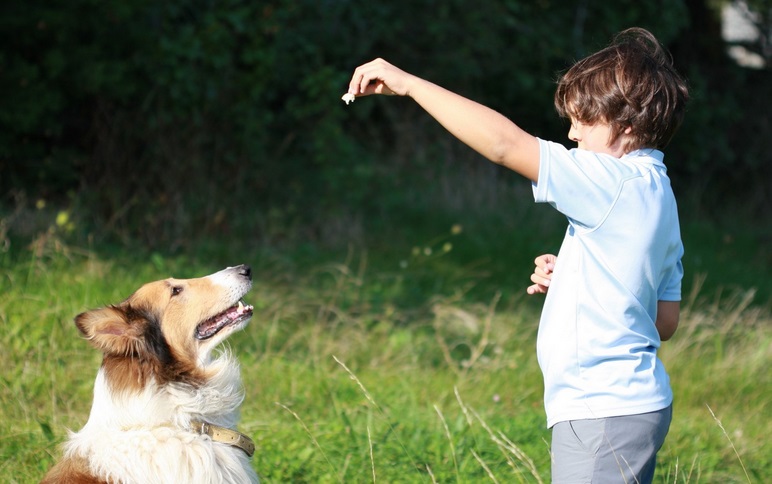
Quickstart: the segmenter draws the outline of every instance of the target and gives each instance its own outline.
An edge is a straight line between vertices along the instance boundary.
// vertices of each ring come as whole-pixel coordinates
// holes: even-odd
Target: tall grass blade
[[[481,457],[473,450],[471,450],[471,452],[474,457],[483,468],[494,483],[498,484],[498,482],[495,476]]]
[[[521,482],[524,482],[516,463],[511,456],[514,456],[520,463],[524,465],[535,478],[538,483],[543,484],[543,482],[534,463],[531,458],[501,432],[494,432],[481,416],[464,404],[457,390],[458,389],[454,389],[457,400],[468,422],[471,427],[471,415],[475,418],[487,433],[502,453],[515,474],[519,477]]]
[[[742,459],[739,454],[732,440],[729,436],[724,427],[722,423],[717,417],[711,408],[707,403],[706,406],[715,421],[718,425],[729,442],[742,468],[746,478],[749,483],[752,482],[749,476],[745,466]]]
[[[438,484],[436,479],[432,471],[430,466],[427,463],[426,468],[427,472],[429,475],[431,479],[433,484]]]
[[[437,405],[434,405],[434,408],[437,413],[444,428],[446,436],[448,440],[456,474],[456,479],[458,483],[460,476],[459,469],[456,454],[455,448],[453,442],[447,423],[441,411]]]
[[[369,426],[368,425],[367,430],[368,442],[369,446],[371,465],[372,470],[373,482],[374,484],[376,481],[376,475],[374,459],[373,447],[370,430]]]
[[[400,438],[390,418],[382,408],[377,403],[356,375],[341,361],[333,354],[333,359],[347,372],[349,376],[359,387],[369,402],[375,407],[385,420],[389,428],[390,434],[394,435],[399,445],[412,464],[412,468],[417,470],[418,467],[414,458]]]
[[[350,377],[359,387],[362,391],[366,398],[382,415],[386,416],[385,412],[381,408],[376,402],[361,382],[351,370],[333,354],[333,359],[348,373]]]
[[[305,423],[296,412],[292,410],[283,404],[276,402],[276,405],[280,406],[294,416],[295,418],[301,425],[311,439],[314,444],[319,450],[323,457],[330,467],[335,475],[337,474],[335,467],[332,463],[322,447],[321,446],[318,441]],[[343,482],[339,476],[338,478],[339,482]]]

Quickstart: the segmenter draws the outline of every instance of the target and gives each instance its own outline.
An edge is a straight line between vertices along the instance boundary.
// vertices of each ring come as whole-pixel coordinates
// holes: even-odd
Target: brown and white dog
[[[75,318],[76,327],[104,356],[96,378],[92,408],[88,421],[79,432],[71,433],[64,447],[64,457],[43,479],[42,483],[256,483],[258,478],[249,461],[255,447],[249,438],[234,430],[243,398],[238,361],[227,351],[212,358],[213,349],[231,334],[245,327],[251,317],[253,308],[243,304],[242,297],[252,288],[251,268],[243,265],[225,269],[209,276],[189,280],[168,279],[145,284],[122,303],[82,313]]]

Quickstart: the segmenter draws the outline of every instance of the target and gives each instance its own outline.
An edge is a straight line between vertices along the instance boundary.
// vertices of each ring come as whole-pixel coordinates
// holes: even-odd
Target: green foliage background
[[[572,61],[607,43],[616,31],[636,24],[650,29],[672,50],[677,64],[688,78],[695,96],[685,124],[668,153],[669,167],[682,203],[690,213],[712,213],[728,205],[759,215],[771,208],[767,187],[772,175],[768,142],[772,134],[769,109],[758,109],[772,98],[771,70],[740,69],[727,59],[718,21],[718,2],[695,1],[609,2],[563,0],[470,2],[464,0],[369,2],[330,0],[215,1],[207,0],[43,1],[5,2],[0,9],[0,200],[5,213],[46,204],[70,209],[74,237],[104,239],[175,250],[199,237],[236,235],[271,241],[293,239],[337,242],[354,239],[370,219],[389,223],[389,214],[416,206],[418,193],[430,197],[439,191],[438,180],[455,174],[460,184],[478,182],[468,193],[494,191],[496,184],[512,182],[493,167],[479,167],[479,157],[457,144],[409,100],[365,99],[347,107],[339,99],[355,66],[377,56],[500,110],[537,136],[565,140],[566,125],[555,116],[551,101],[555,79]],[[769,1],[754,1],[762,26],[769,26]]]
[[[536,254],[557,249],[565,220],[546,207],[534,207],[528,182],[485,161],[456,141],[408,99],[366,98],[346,107],[340,100],[354,67],[377,56],[501,111],[538,137],[565,141],[567,126],[553,113],[552,98],[556,76],[576,59],[606,44],[617,31],[636,24],[650,29],[666,44],[691,85],[693,102],[666,158],[680,204],[686,255],[682,325],[673,341],[662,347],[680,408],[659,463],[658,478],[665,482],[762,482],[769,477],[769,383],[772,271],[769,181],[772,177],[769,141],[772,137],[771,0],[748,1],[765,36],[745,47],[767,59],[766,69],[742,69],[727,57],[717,13],[725,0],[543,0],[354,2],[349,0],[122,0],[29,1],[0,3],[0,337],[0,466],[13,482],[36,482],[58,457],[67,428],[80,429],[87,417],[98,355],[77,337],[71,317],[88,308],[120,301],[143,282],[169,276],[196,277],[239,262],[252,264],[257,276],[248,300],[257,308],[253,324],[231,342],[242,363],[247,392],[241,427],[259,442],[254,464],[266,482],[340,482],[428,480],[474,482],[487,479],[482,463],[501,478],[535,483],[548,480],[549,460],[541,404],[540,377],[533,347],[540,300],[522,295]],[[534,459],[535,473],[496,445],[483,424],[512,440]]]

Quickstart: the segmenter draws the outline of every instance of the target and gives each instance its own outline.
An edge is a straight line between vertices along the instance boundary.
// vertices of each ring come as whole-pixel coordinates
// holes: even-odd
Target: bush
[[[501,111],[538,136],[564,140],[566,127],[555,115],[551,100],[556,74],[576,59],[607,43],[616,31],[635,24],[653,29],[662,42],[676,46],[696,96],[683,131],[673,146],[673,175],[682,190],[698,194],[690,198],[705,206],[752,191],[751,208],[762,209],[770,204],[762,184],[772,165],[763,144],[745,138],[751,128],[763,141],[770,130],[769,113],[747,117],[759,94],[769,92],[769,70],[749,73],[725,64],[706,66],[703,55],[688,56],[688,45],[703,24],[688,24],[698,3],[660,2],[579,3],[562,0],[536,3],[512,0],[472,5],[465,0],[357,3],[346,0],[276,0],[263,2],[184,0],[103,2],[76,0],[58,6],[40,0],[2,6],[0,93],[0,187],[3,206],[47,200],[71,207],[81,236],[91,235],[173,249],[200,235],[231,234],[273,240],[295,237],[307,240],[356,238],[362,219],[410,203],[410,191],[435,191],[438,173],[456,172],[462,184],[479,158],[453,140],[410,100],[362,100],[347,108],[340,100],[353,67],[378,55]],[[723,59],[723,45],[712,29],[699,34],[713,39],[703,51]]]

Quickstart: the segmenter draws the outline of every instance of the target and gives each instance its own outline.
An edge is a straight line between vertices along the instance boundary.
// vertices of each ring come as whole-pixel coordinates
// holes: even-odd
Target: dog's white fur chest
[[[218,442],[191,429],[190,420],[202,420],[224,427],[233,428],[238,420],[238,410],[243,398],[238,363],[227,353],[207,365],[207,373],[212,376],[200,387],[176,383],[159,386],[154,382],[149,382],[138,392],[114,394],[105,378],[105,371],[101,368],[95,381],[93,406],[88,421],[81,431],[72,434],[65,448],[66,455],[88,457],[90,472],[111,482],[130,483],[256,483],[258,479],[245,452],[238,448]]]

